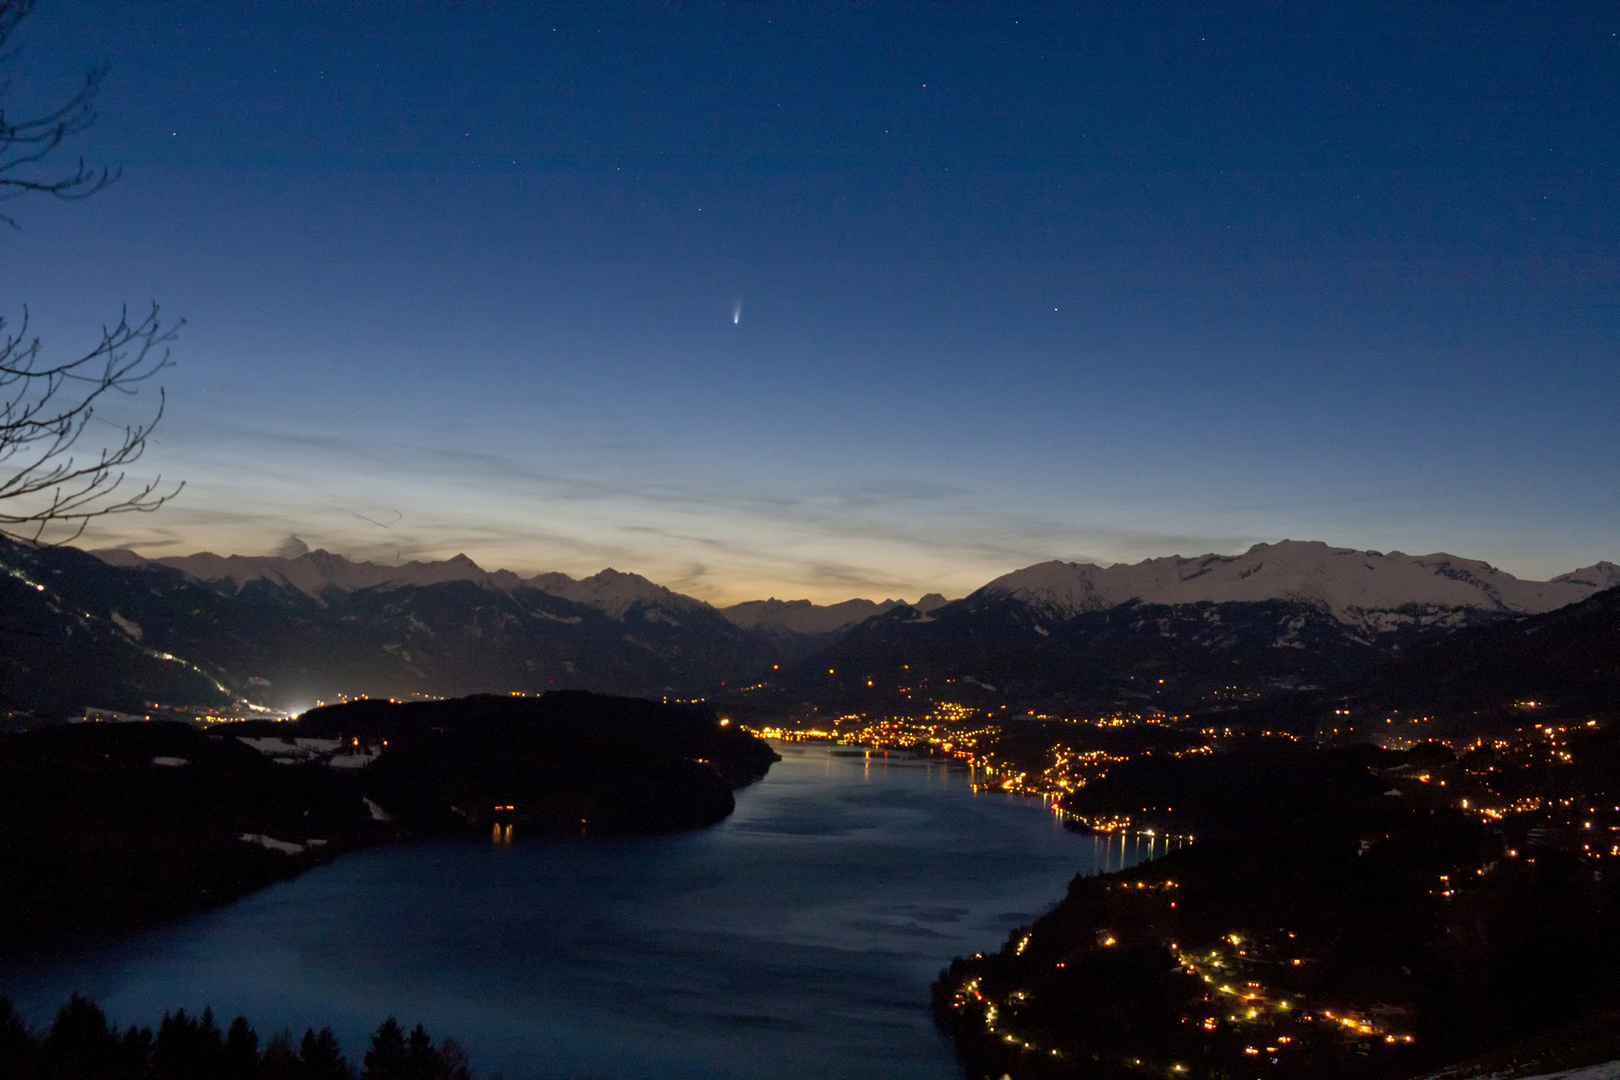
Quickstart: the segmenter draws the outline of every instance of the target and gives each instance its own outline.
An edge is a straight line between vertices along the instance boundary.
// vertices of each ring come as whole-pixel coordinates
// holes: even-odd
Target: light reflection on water
[[[1119,832],[1114,834],[1095,835],[1090,837],[1093,847],[1091,873],[1103,874],[1120,871],[1142,862],[1161,857],[1191,842],[1185,837],[1175,835],[1160,837],[1149,834]]]
[[[369,1029],[389,1014],[467,1044],[481,1074],[509,1077],[955,1078],[957,1067],[928,1014],[928,983],[954,955],[998,948],[1010,932],[1055,903],[1074,874],[1116,870],[1150,855],[1148,839],[1070,834],[1038,801],[970,789],[966,775],[930,761],[844,755],[788,743],[765,781],[739,793],[737,813],[714,829],[676,836],[611,840],[573,838],[409,845],[363,852],[176,926],[25,970],[0,972],[0,987],[38,1025],[75,989],[97,998],[117,1022],[155,1024],[165,1008],[211,1006],[223,1017],[248,1014],[261,1033],[331,1023],[356,1062]]]

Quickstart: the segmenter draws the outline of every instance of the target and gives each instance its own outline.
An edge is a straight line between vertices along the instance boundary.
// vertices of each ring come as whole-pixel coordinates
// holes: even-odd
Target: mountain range
[[[1294,600],[1319,606],[1340,621],[1381,633],[1411,619],[1435,618],[1462,611],[1493,611],[1516,614],[1537,613],[1566,605],[1620,583],[1620,567],[1606,561],[1541,582],[1521,580],[1486,563],[1443,554],[1420,556],[1330,547],[1326,543],[1286,541],[1276,544],[1257,544],[1240,556],[1167,557],[1108,567],[1054,561],[1037,564],[997,578],[979,590],[984,595],[1006,595],[1063,617],[1111,608],[1127,602],[1164,605]]]
[[[494,590],[533,589],[594,608],[618,619],[635,607],[657,607],[671,612],[711,608],[705,602],[676,592],[638,575],[609,568],[581,580],[554,571],[526,578],[507,570],[485,571],[463,553],[443,561],[388,564],[357,562],[320,549],[294,557],[199,554],[148,559],[128,549],[101,549],[90,552],[110,565],[127,568],[163,566],[234,593],[260,581],[319,600],[363,589],[395,589],[463,581]],[[737,626],[809,634],[831,633],[905,603],[899,600],[873,601],[859,598],[821,607],[806,600],[781,601],[773,598],[714,609]],[[924,611],[947,602],[940,594],[928,594],[914,605]]]
[[[0,707],[50,713],[71,713],[85,706],[132,709],[153,701],[204,706],[242,698],[289,710],[339,695],[438,695],[573,688],[656,696],[731,695],[762,704],[819,701],[880,709],[950,689],[1019,702],[1051,699],[1088,706],[1150,700],[1171,707],[1221,696],[1341,681],[1393,655],[1460,630],[1552,611],[1620,583],[1620,567],[1603,562],[1544,582],[1523,581],[1481,562],[1446,555],[1404,556],[1292,541],[1257,545],[1239,556],[1170,557],[1111,567],[1050,561],[1012,572],[951,603],[936,593],[909,603],[858,599],[830,605],[774,598],[721,608],[612,568],[582,579],[484,570],[468,557],[387,566],[316,550],[292,558],[196,555],[148,559],[128,550],[81,551],[0,541]]]
[[[1345,684],[1381,661],[1462,630],[1553,611],[1620,584],[1620,568],[1606,561],[1544,582],[1523,581],[1481,562],[1443,554],[1416,556],[1331,547],[1321,542],[1258,544],[1240,556],[1171,557],[1109,567],[1059,562],[1041,563],[995,579],[962,600],[926,613],[897,609],[868,620],[786,671],[783,681],[799,697],[858,711],[882,710],[951,682],[955,699],[982,704],[1017,702],[1045,711],[1118,707],[1176,710],[1239,704],[1264,695]]]

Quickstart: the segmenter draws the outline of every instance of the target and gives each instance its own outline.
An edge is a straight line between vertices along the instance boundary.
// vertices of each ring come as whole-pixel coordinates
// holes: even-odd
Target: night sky
[[[64,97],[91,62],[111,62],[97,126],[69,149],[124,171],[116,185],[84,203],[11,202],[21,229],[0,235],[5,314],[27,305],[49,349],[78,347],[125,302],[185,317],[165,418],[140,469],[188,482],[163,512],[105,521],[87,541],[155,554],[273,551],[288,538],[379,561],[468,554],[487,567],[591,573],[608,564],[708,598],[962,595],[996,574],[1046,558],[1112,561],[1223,551],[1286,537],[1405,552],[1450,551],[1541,578],[1620,553],[1620,6],[1605,4],[620,5],[44,2],[19,32],[10,108]]]

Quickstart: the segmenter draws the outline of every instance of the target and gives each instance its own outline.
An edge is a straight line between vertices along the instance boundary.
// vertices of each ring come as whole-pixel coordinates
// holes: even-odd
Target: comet
[[[740,320],[742,309],[742,303],[740,300],[735,303],[733,311],[733,324],[735,325],[740,324]]]

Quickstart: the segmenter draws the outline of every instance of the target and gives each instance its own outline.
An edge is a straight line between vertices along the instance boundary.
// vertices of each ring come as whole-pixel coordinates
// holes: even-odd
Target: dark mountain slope
[[[799,695],[835,695],[850,703],[896,693],[896,687],[935,687],[953,679],[968,692],[992,693],[1010,701],[1058,699],[1080,707],[1105,707],[1122,703],[1181,710],[1215,697],[1235,697],[1344,682],[1403,647],[1450,629],[1415,624],[1372,638],[1310,602],[1271,601],[1164,605],[1132,603],[1067,616],[1009,596],[982,592],[924,614],[901,607],[855,627],[838,642],[791,669],[786,684]],[[1498,617],[1482,612],[1469,617],[1483,621]]]
[[[1620,710],[1620,588],[1611,588],[1578,603],[1539,615],[1467,631],[1413,649],[1405,655],[1372,668],[1354,684],[1353,697],[1363,711],[1388,709],[1428,713],[1455,720],[1517,717],[1521,722],[1530,701],[1538,715],[1551,717]]]
[[[221,706],[231,699],[212,679],[181,660],[164,657],[165,648],[142,640],[133,625],[122,625],[112,616],[122,608],[132,612],[163,611],[174,624],[216,625],[228,605],[205,587],[189,582],[173,571],[150,575],[147,580],[126,580],[110,573],[96,558],[72,549],[32,549],[0,539],[0,666],[0,708],[54,715],[76,712],[87,704],[133,712],[154,700]]]
[[[692,696],[766,671],[783,656],[779,636],[738,627],[716,611],[695,605],[674,611],[634,600],[618,615],[526,586],[503,590],[467,580],[338,591],[316,597],[266,579],[219,588],[158,564],[116,568],[74,548],[41,549],[0,540],[4,637],[0,641],[0,698],[7,708],[65,714],[89,705],[135,710],[151,700],[180,705],[220,704],[233,695],[279,708],[300,708],[340,694],[381,696],[438,695],[573,688],[631,694]]]

